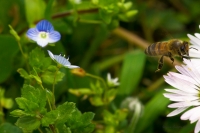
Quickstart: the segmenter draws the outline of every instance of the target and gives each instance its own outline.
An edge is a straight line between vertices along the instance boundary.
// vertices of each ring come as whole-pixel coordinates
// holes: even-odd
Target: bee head
[[[180,46],[180,51],[182,55],[186,55],[189,56],[189,43],[187,41],[183,41],[181,48]]]

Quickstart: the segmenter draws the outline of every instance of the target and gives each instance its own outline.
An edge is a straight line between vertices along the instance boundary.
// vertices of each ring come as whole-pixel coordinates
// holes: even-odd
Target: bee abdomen
[[[145,54],[152,56],[160,55],[159,54],[159,48],[161,44],[160,42],[158,43],[154,43],[148,46],[145,50]]]

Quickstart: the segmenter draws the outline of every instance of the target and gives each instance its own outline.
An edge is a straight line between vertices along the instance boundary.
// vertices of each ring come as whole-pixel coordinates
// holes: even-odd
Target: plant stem
[[[60,13],[56,14],[52,16],[52,19],[60,18],[72,15],[74,12],[78,12],[76,13],[81,14],[94,13],[98,13],[98,8],[94,8],[94,9],[83,10],[79,10],[75,11],[73,10]]]
[[[49,105],[50,110],[52,110],[51,104],[49,98],[47,96],[47,100]],[[43,90],[45,90],[42,84],[42,82],[40,85]]]
[[[56,110],[55,101],[55,97],[54,93],[55,91],[55,87],[56,77],[58,72],[60,68],[60,66],[58,64],[57,67],[56,71],[54,75],[54,79],[52,89],[53,96],[54,96],[52,105],[54,110],[55,108]]]
[[[96,79],[97,79],[101,81],[102,81],[102,82],[107,90],[108,87],[106,83],[103,78],[97,76],[87,73],[86,72],[86,76]]]
[[[44,133],[43,132],[39,127],[38,130],[40,133]]]

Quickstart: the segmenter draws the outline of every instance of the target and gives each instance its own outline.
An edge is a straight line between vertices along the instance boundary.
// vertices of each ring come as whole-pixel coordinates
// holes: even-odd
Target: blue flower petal
[[[53,43],[59,41],[61,37],[60,33],[56,31],[53,31],[49,33],[49,38],[48,39],[49,43]]]
[[[32,28],[28,30],[26,34],[28,37],[29,38],[32,40],[37,41],[38,35],[39,35],[39,31],[35,28]]]
[[[52,25],[49,21],[45,20],[41,20],[36,26],[36,27],[38,30],[39,31],[49,32],[54,31],[54,29]]]
[[[44,47],[48,45],[48,40],[47,39],[37,38],[37,41],[36,41],[39,46]]]

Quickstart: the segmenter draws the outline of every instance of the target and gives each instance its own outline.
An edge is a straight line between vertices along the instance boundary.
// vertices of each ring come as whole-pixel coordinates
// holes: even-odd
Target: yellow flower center
[[[46,36],[48,36],[46,32],[41,32],[40,35],[40,37],[44,39],[48,37]]]

